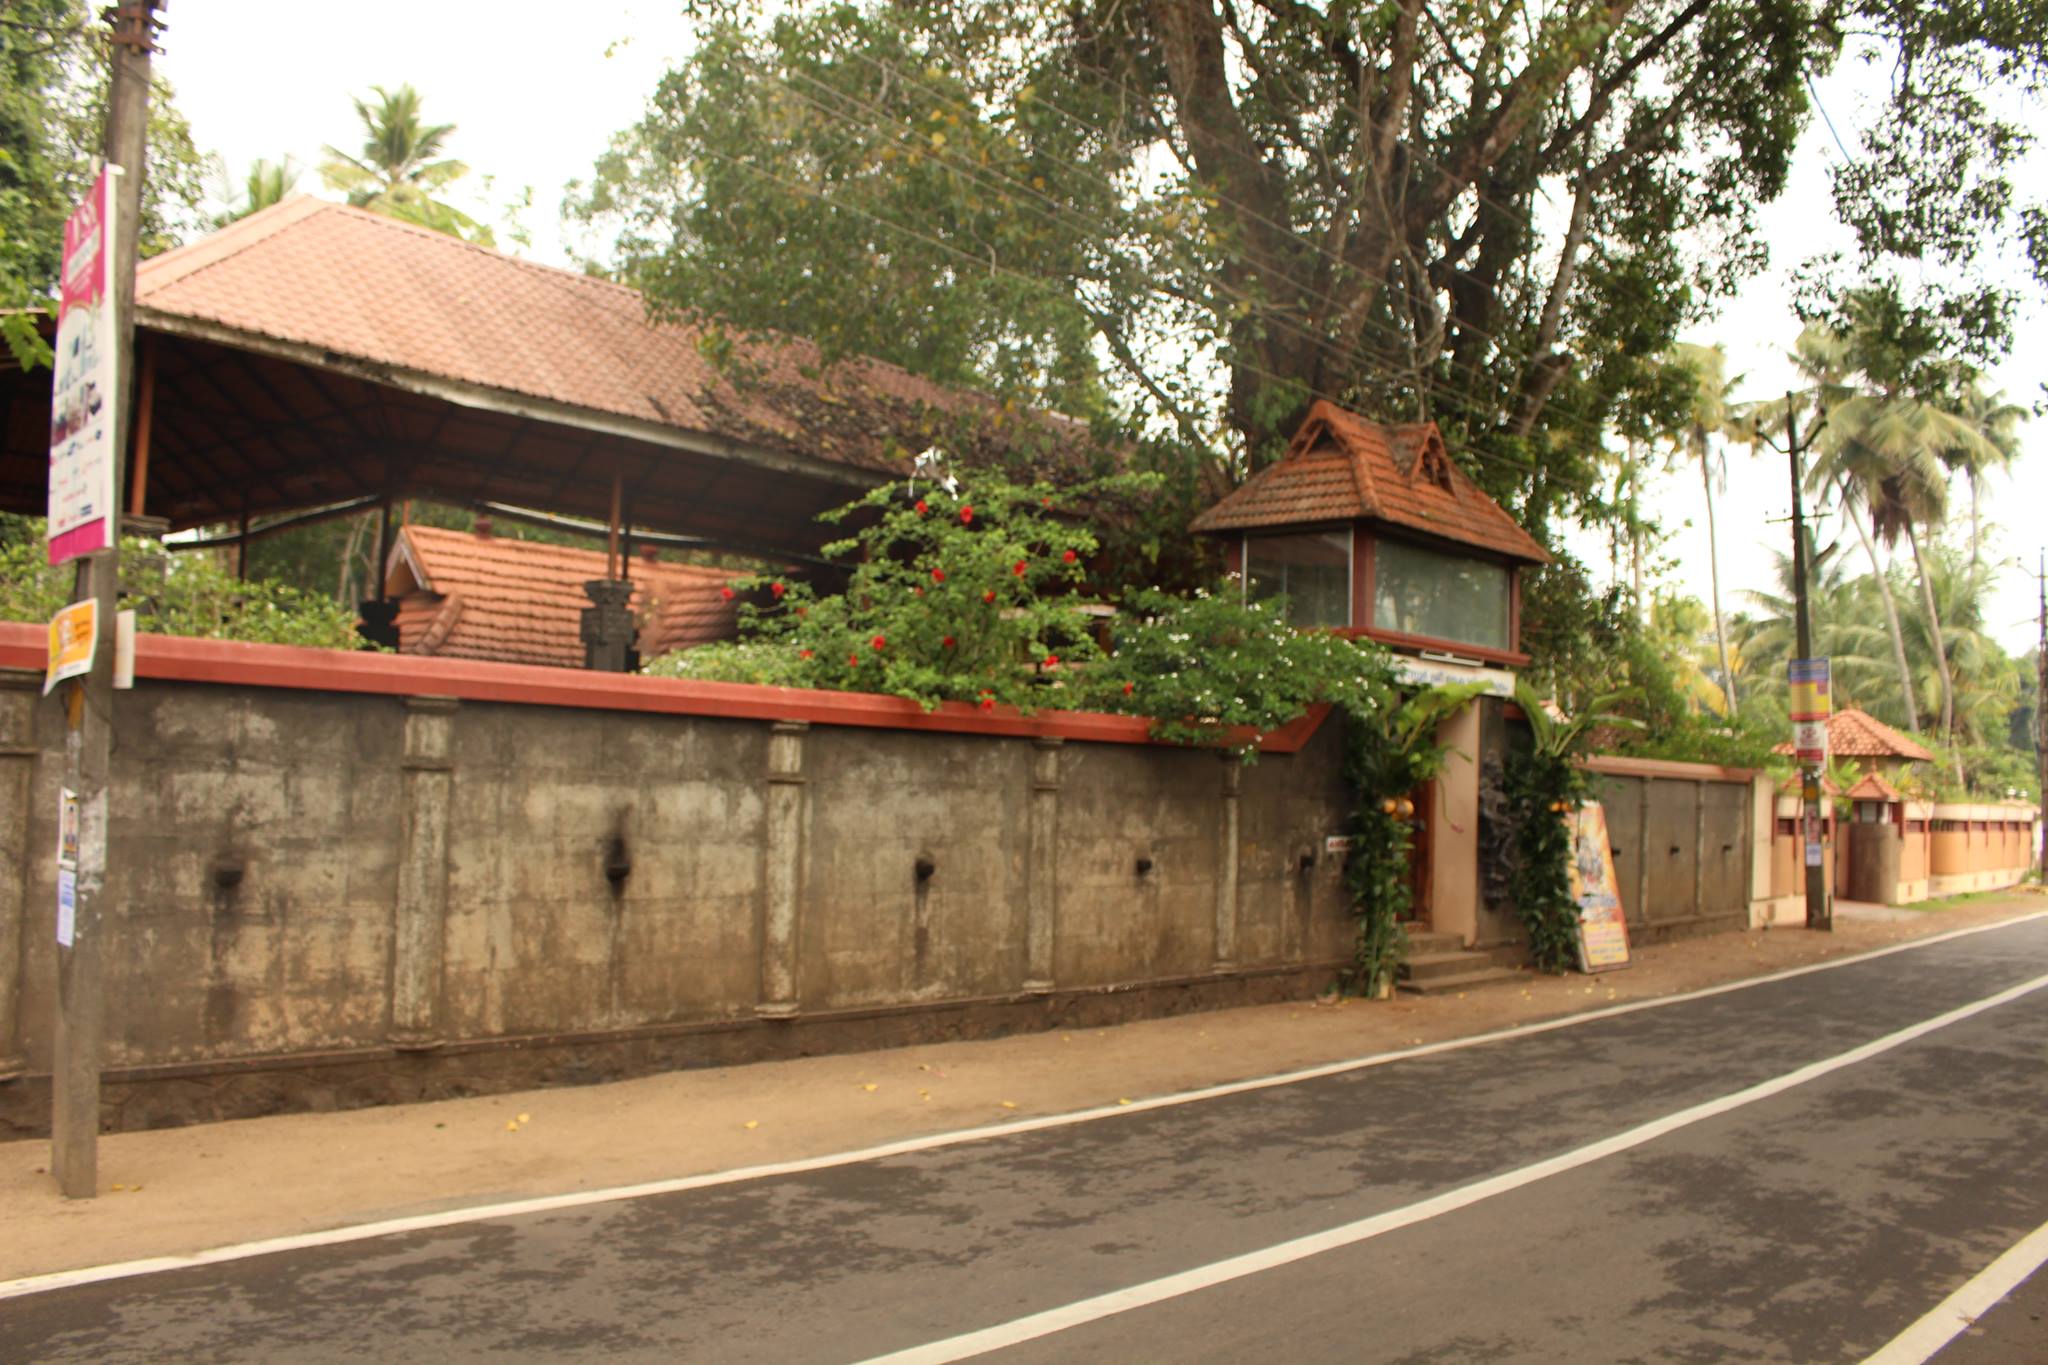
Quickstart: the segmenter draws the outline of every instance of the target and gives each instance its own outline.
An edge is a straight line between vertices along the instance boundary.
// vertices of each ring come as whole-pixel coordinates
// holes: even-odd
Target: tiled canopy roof
[[[399,599],[400,652],[511,662],[582,667],[585,654],[580,635],[581,611],[591,605],[582,584],[606,575],[606,557],[602,552],[424,526],[403,527],[386,578],[386,592]],[[638,559],[629,565],[635,589],[630,606],[642,623],[639,648],[643,658],[734,635],[737,606],[720,592],[737,571]]]
[[[1368,421],[1325,400],[1317,400],[1282,458],[1194,520],[1192,530],[1209,533],[1350,520],[1388,524],[1533,563],[1549,562],[1550,555],[1450,460],[1434,422],[1387,426]]]
[[[1902,793],[1879,773],[1873,771],[1866,774],[1850,787],[1847,796],[1853,800],[1898,802],[1904,799]]]
[[[934,438],[923,416],[930,410],[988,418],[976,438],[1007,446],[1025,429],[1039,433],[1057,461],[1089,439],[1086,425],[1048,414],[1007,415],[993,399],[948,389],[883,362],[853,357],[824,368],[816,345],[792,338],[732,334],[730,363],[722,368],[706,355],[704,330],[681,323],[651,323],[639,292],[590,276],[528,262],[391,218],[299,195],[140,265],[136,288],[141,323],[165,327],[195,323],[387,370],[401,388],[414,375],[881,473],[900,473],[904,455]]]
[[[1860,709],[1851,708],[1831,714],[1828,724],[1829,752],[1831,756],[1853,758],[1897,758],[1915,761],[1931,761],[1934,755],[1922,745]],[[1776,752],[1787,754],[1795,752],[1790,742],[1776,746]]]

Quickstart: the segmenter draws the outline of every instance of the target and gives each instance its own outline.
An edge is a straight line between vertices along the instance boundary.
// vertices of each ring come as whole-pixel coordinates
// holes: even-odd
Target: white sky
[[[448,150],[495,183],[490,195],[500,203],[532,185],[535,207],[523,216],[538,260],[569,263],[556,223],[564,183],[586,176],[613,134],[634,122],[661,75],[688,50],[691,33],[673,0],[583,0],[573,5],[481,6],[438,0],[363,0],[328,8],[277,4],[275,0],[177,0],[170,7],[159,71],[172,82],[200,149],[220,153],[237,182],[254,159],[289,156],[305,171],[299,189],[316,192],[322,144],[355,150],[361,134],[349,97],[409,82],[421,91],[428,120],[458,124]],[[1746,398],[1782,393],[1794,379],[1783,357],[1798,329],[1788,308],[1788,271],[1811,254],[1845,244],[1833,224],[1826,169],[1841,156],[1818,120],[1802,143],[1790,191],[1762,214],[1774,268],[1748,286],[1716,322],[1688,339],[1723,344]],[[2011,563],[1987,614],[1996,637],[2017,653],[2035,641],[2034,555],[2048,538],[2048,419],[2023,427],[2024,453],[2010,481],[1986,497],[1987,514],[2000,530],[1994,553]],[[1789,474],[1782,459],[1752,459],[1739,449],[1730,453],[1728,490],[1718,506],[1725,608],[1744,607],[1741,590],[1770,584],[1770,548],[1789,546]],[[1707,546],[1697,470],[1680,467],[1649,490],[1655,513],[1676,531],[1663,550],[1670,563],[1663,580],[1705,600],[1708,591]],[[2032,404],[2048,380],[2048,313],[2033,290],[2013,358],[1991,377],[2011,401]],[[1852,150],[1866,69],[1847,66],[1819,88],[1823,103]],[[1596,571],[1606,564],[1605,544],[1589,539],[1578,548]],[[2036,153],[2033,164],[2048,174],[2048,158]]]

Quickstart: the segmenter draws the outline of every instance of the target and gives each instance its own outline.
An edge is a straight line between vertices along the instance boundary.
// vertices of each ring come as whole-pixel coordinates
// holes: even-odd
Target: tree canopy
[[[1960,71],[2031,81],[2041,69],[2042,35],[2035,19],[1932,0],[1579,0],[1352,3],[1347,0],[1090,0],[1059,6],[902,0],[767,12],[742,0],[697,0],[703,40],[572,200],[572,210],[616,244],[601,265],[644,290],[657,308],[817,338],[829,351],[875,354],[940,379],[994,388],[1083,417],[1124,416],[1243,466],[1270,458],[1316,395],[1386,418],[1436,417],[1485,487],[1538,527],[1557,514],[1604,517],[1598,446],[1613,425],[1668,428],[1686,401],[1686,377],[1660,359],[1678,333],[1762,264],[1757,208],[1781,192],[1809,108],[1808,81],[1837,62],[1852,29],[1911,57],[1882,137],[1921,139],[1912,155],[1865,157],[1838,197],[1875,260],[1938,248],[1959,264],[2025,219],[2001,153],[1967,160],[1977,197],[1951,211],[1920,204],[1926,147],[1997,126],[2008,150],[2019,136],[1957,87]],[[1889,205],[1918,204],[1915,229]]]
[[[467,163],[440,155],[455,123],[429,125],[422,122],[422,96],[409,84],[400,84],[394,91],[374,85],[375,102],[356,99],[352,103],[366,135],[358,155],[327,146],[321,172],[327,186],[346,194],[350,204],[488,246],[495,244],[491,228],[435,196],[470,172]]]

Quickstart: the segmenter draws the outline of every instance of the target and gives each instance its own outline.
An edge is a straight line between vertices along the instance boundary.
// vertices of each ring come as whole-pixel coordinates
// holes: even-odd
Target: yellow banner
[[[48,695],[58,682],[90,673],[95,659],[98,635],[95,599],[88,599],[73,603],[60,610],[48,626],[48,653],[44,694]]]

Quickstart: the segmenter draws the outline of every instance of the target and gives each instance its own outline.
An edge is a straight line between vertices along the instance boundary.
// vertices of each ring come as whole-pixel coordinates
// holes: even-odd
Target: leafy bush
[[[1153,717],[1158,737],[1180,743],[1215,742],[1218,733],[1237,726],[1267,732],[1290,722],[1316,703],[1327,702],[1349,709],[1378,707],[1392,694],[1385,648],[1369,641],[1353,641],[1325,632],[1298,632],[1287,626],[1281,602],[1245,603],[1234,583],[1182,597],[1151,589],[1131,594],[1114,629],[1113,649],[1076,683],[1072,703],[1108,712]]]
[[[657,661],[648,671],[669,676],[722,679],[904,696],[930,709],[947,700],[1030,708],[1073,704],[1065,680],[1101,654],[1076,591],[1098,542],[1091,531],[1055,515],[1056,500],[1069,505],[1139,482],[1123,477],[1056,492],[1049,484],[1018,485],[987,475],[951,493],[929,483],[920,492],[900,483],[885,486],[823,516],[827,521],[861,520],[855,535],[823,547],[826,556],[851,563],[846,591],[823,597],[808,583],[771,576],[737,579],[730,590],[742,594],[740,644],[700,647]]]
[[[332,599],[275,582],[240,580],[225,572],[209,554],[169,555],[153,541],[124,537],[122,548],[123,579],[127,586],[121,604],[136,611],[139,632],[344,649],[361,648],[354,611]],[[75,566],[48,567],[41,521],[26,521],[20,534],[0,543],[0,619],[45,623],[72,598]]]

